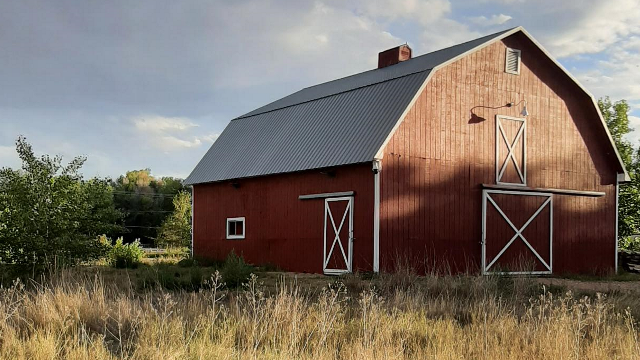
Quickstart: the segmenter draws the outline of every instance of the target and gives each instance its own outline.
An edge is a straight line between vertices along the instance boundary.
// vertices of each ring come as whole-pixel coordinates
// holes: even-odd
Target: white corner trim
[[[619,181],[617,178],[615,188],[615,213],[616,211],[615,218],[615,249],[614,268],[617,275],[618,272],[618,250],[619,252],[618,243],[618,237],[619,215]]]
[[[190,248],[191,258],[195,257],[194,256],[194,207],[195,187],[191,185],[191,250]]]
[[[375,155],[374,159],[382,159],[384,154],[384,149],[401,124],[407,114],[434,74],[440,69],[468,55],[518,32],[521,32],[536,46],[589,97],[590,97],[595,108],[612,147],[620,165],[623,170],[625,182],[631,180],[619,153],[597,104],[596,100],[592,94],[571,74],[534,38],[521,26],[514,28],[451,59],[438,65],[431,69],[429,74],[419,89],[414,97],[400,117]]]
[[[380,172],[382,169],[382,162],[379,160],[374,160],[372,165],[374,173],[374,232],[373,236],[374,240],[373,247],[373,272],[378,274],[380,266],[380,196]]]

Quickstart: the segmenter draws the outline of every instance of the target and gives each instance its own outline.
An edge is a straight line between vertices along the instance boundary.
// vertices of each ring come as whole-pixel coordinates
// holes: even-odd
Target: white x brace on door
[[[553,196],[549,193],[531,192],[500,190],[483,190],[482,197],[482,270],[483,274],[499,273],[504,274],[551,274],[552,268],[553,203]],[[532,271],[510,271],[492,270],[508,249],[518,240],[522,241],[526,247],[535,257],[544,268],[540,271],[536,270]],[[524,224],[518,227],[511,220],[493,198],[491,194],[496,194],[497,196],[508,195],[507,198],[519,196],[530,197],[537,197],[542,198],[542,202],[533,213]],[[488,206],[492,206],[514,232],[514,234],[495,256],[492,255],[487,258],[487,241],[501,241],[505,239],[487,239],[487,221]],[[548,207],[549,211],[548,226],[548,259],[544,259],[523,234],[524,230]]]
[[[336,275],[351,272],[352,268],[353,240],[353,197],[325,198],[324,238],[323,272],[326,274]],[[342,207],[337,205],[345,205],[343,212]],[[331,204],[336,205],[332,208]]]
[[[526,119],[516,118],[499,115],[496,118],[496,133],[495,138],[496,142],[495,146],[496,152],[496,184],[526,185],[527,181],[526,170]],[[509,174],[505,173],[510,170]]]

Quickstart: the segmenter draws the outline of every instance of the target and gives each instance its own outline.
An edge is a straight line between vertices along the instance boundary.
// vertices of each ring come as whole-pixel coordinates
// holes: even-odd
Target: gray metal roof
[[[511,30],[507,30],[465,43],[417,57],[389,67],[377,69],[310,87],[304,89],[232,120],[185,181],[185,184],[194,184],[351,164],[371,161],[433,68]]]

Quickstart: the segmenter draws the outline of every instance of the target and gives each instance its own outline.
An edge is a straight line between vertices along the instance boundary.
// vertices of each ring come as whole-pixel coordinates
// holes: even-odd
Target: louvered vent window
[[[506,51],[505,72],[518,75],[520,72],[520,65],[521,51],[516,49],[507,48]]]

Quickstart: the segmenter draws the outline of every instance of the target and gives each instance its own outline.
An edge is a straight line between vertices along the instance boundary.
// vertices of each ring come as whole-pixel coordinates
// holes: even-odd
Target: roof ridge
[[[240,116],[232,119],[231,121],[240,120],[271,112],[277,111],[298,105],[307,103],[334,96],[364,88],[395,80],[425,72],[433,70],[431,68],[422,70],[416,71],[387,79],[352,88],[346,90],[328,94],[328,95],[316,97],[308,100],[299,102],[284,106],[276,108],[253,114],[249,113]],[[301,91],[305,89],[299,90]]]
[[[441,57],[454,49],[467,46],[471,43],[478,42],[485,43],[498,36],[518,28],[514,27],[470,40],[424,54],[415,57],[397,64],[383,68],[376,68],[303,88],[248,112],[234,118],[230,121],[238,120],[278,110],[344,93],[365,87],[382,83],[433,69],[438,64],[434,63],[429,63],[429,59]],[[340,88],[341,82],[358,82],[358,78],[375,78],[371,81],[364,81],[360,84],[356,84],[352,87],[348,87]],[[338,87],[332,91],[322,92],[323,87],[333,87]],[[375,79],[376,74],[380,74],[379,79]],[[294,100],[298,93],[298,98],[302,97],[302,99]],[[305,93],[313,93],[309,96],[304,96]]]

